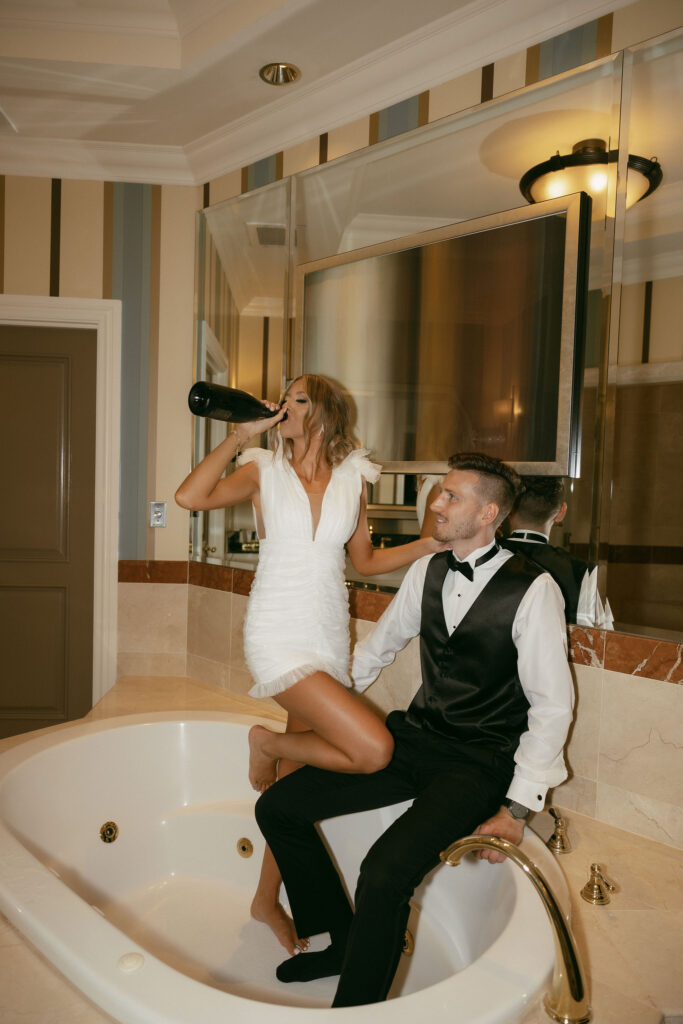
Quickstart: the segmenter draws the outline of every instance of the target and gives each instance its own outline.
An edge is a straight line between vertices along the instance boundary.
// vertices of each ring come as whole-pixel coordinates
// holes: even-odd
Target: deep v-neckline
[[[290,461],[289,467],[295,478],[305,498],[308,509],[310,525],[311,540],[315,542],[323,515],[325,500],[333,477],[334,467],[331,468],[329,477],[324,489],[321,494],[320,511],[317,522],[314,522],[313,511],[309,493],[306,489],[302,480]]]

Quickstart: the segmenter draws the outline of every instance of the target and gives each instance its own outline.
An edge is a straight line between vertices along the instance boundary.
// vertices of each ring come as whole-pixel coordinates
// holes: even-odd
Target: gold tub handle
[[[546,879],[534,862],[514,844],[495,836],[475,835],[456,840],[440,856],[442,861],[451,866],[457,866],[463,855],[474,850],[492,849],[504,855],[523,870],[540,896],[551,922],[555,946],[555,963],[550,990],[544,997],[545,1010],[552,1020],[561,1024],[588,1024],[592,1017],[592,1010],[588,1004],[584,976],[578,952],[570,929]]]

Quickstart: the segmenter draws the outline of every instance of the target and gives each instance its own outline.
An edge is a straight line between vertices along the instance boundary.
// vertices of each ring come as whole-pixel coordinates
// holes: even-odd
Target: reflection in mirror
[[[288,290],[286,269],[371,244],[520,206],[519,181],[526,170],[556,150],[568,153],[579,138],[605,138],[619,152],[623,170],[628,152],[657,157],[665,173],[661,188],[623,214],[613,191],[607,197],[604,216],[594,218],[591,233],[584,383],[581,404],[581,463],[578,477],[566,481],[568,510],[562,522],[552,527],[551,542],[590,562],[599,559],[601,598],[608,596],[617,629],[683,638],[683,549],[679,494],[683,356],[680,325],[683,320],[683,146],[677,121],[683,104],[683,33],[679,32],[481,105],[296,175],[291,204],[286,181],[210,208],[201,215],[204,235],[198,246],[198,320],[205,319],[228,354],[228,382],[263,397],[277,398],[289,364],[289,318],[297,313],[292,279]],[[370,515],[377,544],[395,532],[407,537],[420,531],[414,503],[421,488],[413,473],[387,473],[372,491]],[[250,507],[234,510],[225,560],[252,568],[258,555],[241,547],[252,544],[253,518]],[[241,341],[226,342],[226,325],[231,319]],[[206,558],[201,546],[209,540],[193,543],[193,558]],[[395,586],[401,581],[380,576],[375,584]],[[269,316],[269,343],[264,347],[264,317]]]
[[[615,267],[615,278],[621,284],[618,329],[612,331],[607,402],[609,426],[606,450],[612,457],[606,461],[603,489],[612,496],[603,516],[601,553],[616,629],[668,638],[680,638],[683,632],[683,474],[683,230],[683,140],[680,130],[680,112],[683,107],[683,35],[680,31],[629,52],[626,72],[632,76],[627,142],[629,152],[656,154],[663,168],[663,183],[653,194],[625,211],[623,222],[623,257]]]
[[[578,404],[582,367],[590,202],[584,194],[466,222],[300,266],[297,304],[302,369],[341,380],[352,396],[358,413],[358,430],[386,470],[398,470],[413,462],[423,471],[439,468],[453,451],[478,450],[535,472],[574,473],[577,465]]]
[[[597,589],[598,565],[572,553],[568,548],[556,544],[552,532],[554,527],[561,527],[568,510],[566,482],[560,477],[527,476],[522,477],[522,490],[515,505],[502,529],[501,544],[510,550],[521,553],[541,569],[549,573],[559,585],[564,600],[567,623],[613,629],[613,619],[608,601],[603,604]]]
[[[288,336],[287,289],[289,262],[288,226],[290,184],[285,180],[206,209],[198,214],[197,243],[198,308],[195,359],[195,380],[208,380],[239,388],[276,402],[282,389],[286,340]],[[222,564],[231,563],[253,568],[258,548],[251,504],[242,504],[229,509],[192,513],[190,546],[193,560]],[[195,416],[194,465],[226,435],[226,423]]]

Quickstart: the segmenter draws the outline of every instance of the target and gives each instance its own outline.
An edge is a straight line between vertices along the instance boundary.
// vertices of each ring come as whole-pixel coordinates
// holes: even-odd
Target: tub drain
[[[248,838],[244,837],[237,840],[237,851],[241,857],[246,858],[250,857],[253,852],[253,844]]]
[[[414,939],[410,931],[406,930],[402,949],[402,953],[407,956],[412,956],[414,949]]]
[[[108,821],[103,824],[100,829],[99,832],[101,840],[105,843],[112,843],[117,839],[119,831],[118,825],[112,821]]]

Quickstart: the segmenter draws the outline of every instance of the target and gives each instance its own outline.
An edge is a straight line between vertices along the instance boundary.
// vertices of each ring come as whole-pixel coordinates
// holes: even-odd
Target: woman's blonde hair
[[[307,452],[310,447],[311,441],[322,429],[321,447],[319,453],[319,461],[325,461],[329,466],[334,467],[343,461],[351,451],[359,446],[351,424],[351,406],[346,393],[338,383],[327,377],[315,374],[303,374],[292,382],[287,390],[288,392],[296,381],[301,381],[311,404],[304,420],[304,435]],[[290,438],[283,438],[285,452],[291,457],[293,444]]]

